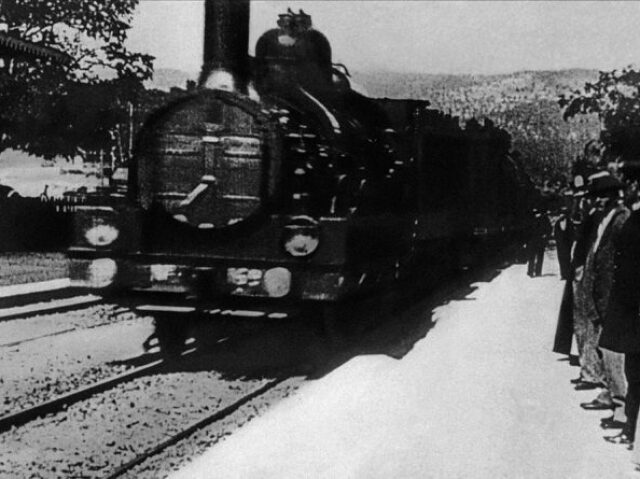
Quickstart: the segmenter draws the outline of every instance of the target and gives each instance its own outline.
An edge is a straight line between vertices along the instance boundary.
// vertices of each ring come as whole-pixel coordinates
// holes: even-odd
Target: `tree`
[[[600,72],[598,80],[594,83],[587,82],[581,90],[576,90],[568,95],[560,95],[559,104],[564,110],[563,116],[565,120],[577,115],[594,113],[598,115],[601,126],[600,140],[604,147],[604,153],[611,160],[636,161],[640,158],[640,73],[631,67],[620,70],[614,70],[610,72]]]
[[[74,60],[67,64],[45,59],[29,61],[6,60],[1,68],[12,79],[0,91],[0,151],[12,147],[49,158],[61,155],[69,158],[87,149],[109,149],[113,147],[113,130],[123,119],[123,109],[138,96],[143,88],[142,82],[152,76],[152,56],[128,50],[124,45],[138,0],[0,0],[0,24],[11,36],[58,49],[71,56]]]

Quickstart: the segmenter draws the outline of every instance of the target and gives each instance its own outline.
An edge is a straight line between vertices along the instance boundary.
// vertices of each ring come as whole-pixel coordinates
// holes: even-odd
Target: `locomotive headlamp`
[[[91,245],[97,247],[103,247],[108,246],[114,242],[119,237],[119,230],[113,225],[103,223],[99,223],[93,225],[85,231],[84,235],[87,242]]]
[[[264,272],[263,285],[264,289],[270,297],[280,298],[288,294],[291,286],[291,273],[288,269],[281,267],[278,267],[270,269]]]
[[[95,288],[103,288],[109,286],[113,281],[117,272],[117,266],[115,261],[109,258],[102,258],[91,261],[87,267],[86,280],[86,285]]]
[[[308,256],[317,250],[320,240],[320,229],[317,221],[307,216],[299,216],[294,218],[284,227],[283,240],[283,246],[286,252],[294,257],[303,257]]]

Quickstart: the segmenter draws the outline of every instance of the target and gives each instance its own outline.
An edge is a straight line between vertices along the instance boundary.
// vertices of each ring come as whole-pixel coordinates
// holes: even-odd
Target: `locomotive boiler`
[[[304,11],[280,14],[276,27],[260,36],[253,57],[248,56],[249,0],[206,0],[204,60],[198,91],[153,113],[138,136],[125,201],[106,197],[103,205],[82,207],[76,214],[74,243],[69,251],[73,283],[134,303],[138,310],[154,316],[161,345],[166,352],[181,350],[189,318],[214,318],[228,308],[250,309],[277,318],[283,306],[332,305],[356,296],[369,295],[402,282],[412,282],[472,263],[481,252],[519,240],[532,196],[526,178],[509,157],[510,137],[488,121],[460,126],[458,119],[429,108],[428,101],[369,98],[353,89],[346,68],[333,64],[331,45]]]

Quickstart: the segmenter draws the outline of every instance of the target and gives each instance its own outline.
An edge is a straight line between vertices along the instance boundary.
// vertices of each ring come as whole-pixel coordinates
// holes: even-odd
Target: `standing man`
[[[591,292],[592,288],[591,262],[587,264],[588,254],[595,240],[597,232],[597,227],[601,219],[601,212],[593,206],[593,198],[586,196],[580,201],[581,221],[575,231],[575,241],[572,254],[573,285],[573,325],[579,356],[580,368],[580,376],[572,381],[577,390],[596,389],[603,384],[602,362],[597,353],[597,339],[594,334],[593,318],[596,313]],[[604,397],[605,403],[608,398]]]
[[[561,210],[561,214],[554,226],[554,238],[555,238],[561,278],[564,280],[570,277],[571,248],[573,241],[573,226],[568,214],[568,209],[564,206]]]
[[[572,213],[566,208],[561,208],[562,215],[555,223],[555,234],[561,271],[561,277],[566,280],[563,293],[554,340],[553,351],[557,353],[567,355],[571,361],[571,350],[574,331],[574,306],[573,287],[574,271],[571,257],[575,238],[575,231],[579,229],[581,224],[579,205],[581,197],[576,191],[572,196]],[[563,218],[565,222],[564,228],[559,223]],[[558,233],[559,227],[565,233]],[[566,262],[563,267],[563,260]]]
[[[554,340],[553,351],[557,353],[567,355],[571,361],[571,350],[574,333],[574,306],[573,287],[574,271],[572,261],[573,248],[576,237],[576,231],[580,229],[582,219],[580,208],[583,192],[575,190],[571,195],[572,203],[571,211],[564,206],[561,210],[561,216],[556,222],[554,229],[562,278],[566,280],[563,293]],[[565,223],[563,228],[559,222],[564,219]],[[558,232],[559,228],[564,233]],[[563,261],[567,262],[563,267]]]
[[[541,276],[544,257],[544,253],[548,238],[551,232],[551,225],[547,215],[537,209],[533,209],[534,216],[529,241],[527,246],[528,258],[528,270],[527,274],[531,277]]]
[[[600,346],[609,350],[624,354],[624,372],[627,383],[627,392],[625,400],[626,423],[621,434],[610,439],[613,443],[632,444],[635,438],[638,413],[640,406],[640,212],[635,204],[629,218],[622,228],[615,242],[614,269],[613,280],[604,328],[600,340]]]
[[[593,286],[592,293],[596,314],[593,319],[595,333],[598,337],[599,354],[602,359],[604,380],[609,393],[610,399],[615,407],[614,420],[621,423],[627,420],[624,414],[624,399],[626,395],[626,382],[624,376],[624,355],[605,347],[599,342],[600,336],[608,329],[607,312],[613,281],[615,244],[625,223],[630,215],[629,211],[622,202],[624,186],[620,181],[610,176],[602,176],[594,180],[590,187],[590,191],[596,198],[596,208],[600,210],[603,218],[597,228],[597,235],[592,249],[589,254],[592,258],[593,266]]]

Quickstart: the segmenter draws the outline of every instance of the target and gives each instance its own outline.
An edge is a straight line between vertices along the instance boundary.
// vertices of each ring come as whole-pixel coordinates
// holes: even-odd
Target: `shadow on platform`
[[[304,376],[310,379],[320,378],[356,356],[365,355],[384,355],[400,360],[411,350],[417,342],[426,336],[434,324],[432,316],[435,308],[453,301],[474,299],[468,297],[479,285],[490,281],[501,272],[496,268],[486,268],[480,271],[469,272],[437,288],[414,287],[351,303],[340,308],[333,327],[328,330],[318,311],[282,320],[271,319],[235,318],[196,323],[191,335],[195,337],[197,348],[195,353],[167,365],[165,372],[218,371],[223,377],[232,379],[281,378]],[[146,354],[124,362],[135,367],[152,359],[158,354]]]

